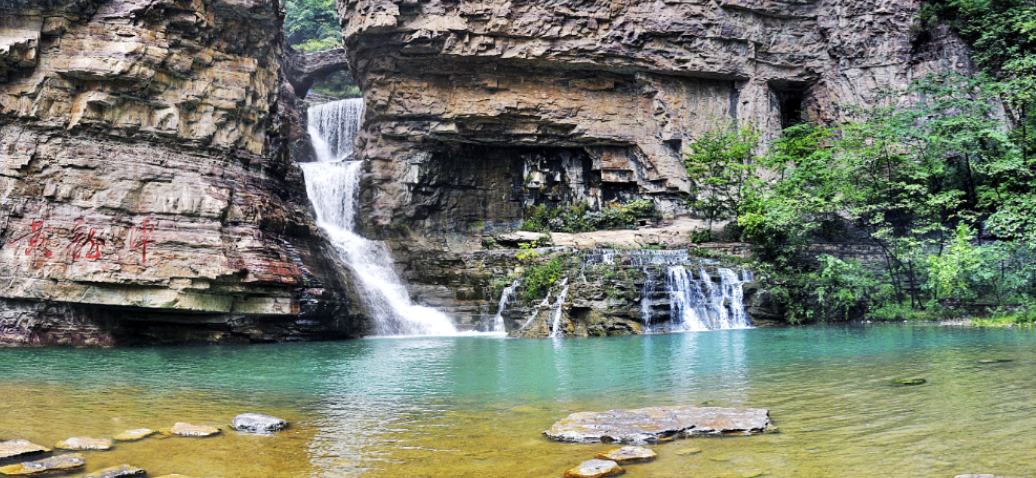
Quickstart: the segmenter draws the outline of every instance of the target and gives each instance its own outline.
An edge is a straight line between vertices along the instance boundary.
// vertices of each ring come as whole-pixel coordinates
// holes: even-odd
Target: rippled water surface
[[[661,457],[656,462],[628,466],[628,477],[864,477],[941,477],[967,472],[1036,476],[1036,335],[1031,331],[883,325],[740,330],[602,339],[517,340],[487,337],[379,339],[337,343],[221,347],[94,350],[40,349],[0,349],[0,439],[25,438],[47,446],[70,436],[107,436],[133,427],[166,428],[177,420],[224,427],[235,414],[250,411],[280,415],[294,423],[288,431],[264,437],[228,431],[215,439],[157,438],[118,444],[112,451],[87,453],[88,471],[125,462],[146,468],[152,476],[170,473],[214,477],[553,477],[608,446],[553,443],[539,435],[555,421],[574,411],[680,404],[767,407],[781,432],[759,436],[687,439],[655,446]],[[926,385],[893,388],[889,381],[905,377],[926,377]],[[703,452],[681,457],[676,450],[698,447]],[[982,359],[1007,359],[1011,362],[983,364]]]

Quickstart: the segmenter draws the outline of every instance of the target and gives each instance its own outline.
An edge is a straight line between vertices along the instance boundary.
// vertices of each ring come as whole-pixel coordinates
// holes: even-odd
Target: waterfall
[[[520,286],[520,282],[517,278],[512,284],[503,290],[499,303],[497,312],[494,319],[492,332],[501,333],[506,333],[503,315],[507,305],[512,298],[516,290]]]
[[[550,337],[560,337],[563,335],[560,329],[560,323],[563,312],[563,305],[566,299],[569,288],[567,284],[567,278],[561,281],[562,289],[553,307],[552,313],[553,317]]]
[[[450,318],[432,308],[417,306],[412,303],[405,285],[392,268],[393,260],[384,243],[367,239],[354,232],[363,161],[345,161],[352,153],[354,140],[362,120],[363,104],[362,99],[351,99],[316,106],[309,109],[309,133],[317,155],[317,162],[300,164],[305,176],[307,193],[316,213],[318,225],[325,233],[343,261],[352,268],[358,281],[360,294],[373,318],[377,335],[448,335],[457,333]]]
[[[671,299],[673,329],[694,331],[724,329],[750,328],[751,324],[747,316],[743,302],[742,282],[732,270],[724,268],[717,269],[721,281],[718,286],[704,268],[699,268],[699,280],[694,279],[690,270],[681,265],[668,267],[666,278],[666,289]]]

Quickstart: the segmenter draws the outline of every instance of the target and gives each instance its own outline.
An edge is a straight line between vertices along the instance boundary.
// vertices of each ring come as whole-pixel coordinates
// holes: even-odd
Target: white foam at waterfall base
[[[317,154],[317,162],[300,164],[305,176],[307,193],[316,213],[318,226],[324,231],[343,261],[353,269],[360,293],[375,324],[376,334],[385,336],[404,335],[454,335],[458,334],[449,317],[431,308],[414,305],[404,284],[392,268],[393,260],[383,242],[369,240],[354,232],[357,206],[363,161],[340,161],[352,154],[352,147],[362,116],[363,104],[361,99],[334,102],[309,108],[309,132]]]

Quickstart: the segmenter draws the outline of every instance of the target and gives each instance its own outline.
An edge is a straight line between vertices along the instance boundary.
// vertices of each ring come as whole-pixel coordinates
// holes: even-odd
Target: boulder
[[[79,478],[115,478],[127,476],[135,476],[146,475],[146,470],[125,464],[106,468],[84,475]]]
[[[112,446],[112,441],[107,439],[102,439],[86,437],[72,437],[56,443],[55,448],[69,450],[109,450]]]
[[[115,435],[113,438],[116,441],[136,441],[156,433],[154,430],[143,428],[138,429],[128,430]]]
[[[596,454],[595,457],[602,460],[609,460],[614,461],[620,464],[648,461],[655,459],[658,455],[655,451],[647,448],[636,446],[625,446],[613,449]]]
[[[39,453],[52,451],[45,447],[34,444],[26,440],[12,440],[0,442],[0,460],[10,458]]]
[[[564,475],[565,478],[598,478],[622,475],[626,472],[617,462],[609,460],[593,459],[584,462],[577,466],[567,470]]]
[[[288,426],[288,422],[283,419],[268,415],[251,413],[245,413],[237,416],[232,420],[231,424],[234,429],[238,431],[255,432],[274,432],[282,430]]]
[[[206,437],[215,435],[221,433],[221,429],[211,426],[197,425],[193,425],[181,422],[177,422],[170,430],[172,434],[188,437]]]
[[[56,471],[64,471],[77,469],[85,466],[85,461],[82,455],[73,453],[55,456],[36,461],[22,463],[0,467],[0,474],[12,476],[32,475]]]
[[[671,438],[680,438],[699,435],[763,433],[774,429],[766,409],[741,409],[735,408],[675,406],[671,407],[655,407],[631,410],[620,409],[603,412],[583,412],[575,413],[556,423],[544,433],[548,438],[559,441],[585,443],[601,442],[606,443],[649,443]]]

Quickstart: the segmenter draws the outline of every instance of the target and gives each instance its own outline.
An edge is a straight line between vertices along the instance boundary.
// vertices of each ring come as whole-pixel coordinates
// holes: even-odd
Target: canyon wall
[[[352,72],[364,93],[367,109],[357,151],[370,162],[362,200],[368,236],[406,229],[432,241],[463,233],[508,231],[519,225],[524,209],[535,204],[601,203],[639,197],[650,197],[666,215],[686,214],[683,198],[690,188],[680,158],[687,143],[705,132],[733,122],[756,128],[767,141],[801,118],[832,122],[845,118],[847,104],[873,105],[881,89],[902,87],[931,72],[971,71],[966,48],[949,30],[923,31],[916,25],[921,0],[574,0],[337,0]]]
[[[282,13],[276,0],[0,0],[0,249],[0,344],[110,345],[136,342],[249,341],[339,338],[360,335],[364,325],[341,271],[309,215],[300,170],[290,161],[289,143],[302,136],[295,96],[280,67],[283,54]]]

